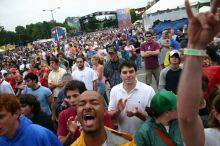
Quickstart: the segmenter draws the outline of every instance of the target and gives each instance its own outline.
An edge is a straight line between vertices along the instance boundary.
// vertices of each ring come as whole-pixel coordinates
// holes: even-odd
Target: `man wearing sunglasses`
[[[73,79],[76,79],[84,82],[86,86],[86,89],[89,90],[95,90],[96,92],[97,88],[97,81],[98,77],[94,70],[90,68],[85,66],[84,63],[84,57],[82,56],[77,56],[76,61],[77,68],[76,70],[72,72],[72,75]]]
[[[158,59],[158,55],[160,51],[160,45],[156,42],[153,39],[153,33],[151,31],[147,31],[145,34],[145,41],[141,46],[140,48],[141,52],[141,56],[143,57],[145,65],[146,73],[146,84],[150,85],[152,82],[152,75],[153,75],[156,81],[157,87],[159,82],[160,69]]]

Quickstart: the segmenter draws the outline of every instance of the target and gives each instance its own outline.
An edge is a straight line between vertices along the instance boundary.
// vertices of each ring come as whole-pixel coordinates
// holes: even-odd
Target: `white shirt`
[[[23,71],[25,66],[24,64],[21,64],[19,68],[20,71]],[[29,64],[26,64],[26,68],[29,69]]]
[[[206,129],[205,130],[205,146],[220,146],[220,131],[218,129],[214,128],[208,128]]]
[[[151,100],[155,93],[154,89],[150,86],[141,82],[137,81],[136,85],[134,89],[128,93],[127,93],[123,87],[123,83],[121,83],[113,87],[110,93],[110,101],[109,105],[108,110],[109,111],[117,110],[117,104],[120,99],[124,99],[123,100],[127,99],[127,101],[125,109],[120,113],[119,120],[119,131],[125,132],[131,134],[135,134],[139,127],[144,121],[134,116],[135,117],[128,117],[126,113],[126,110],[131,110],[136,107],[138,107],[138,110],[143,111],[141,112],[145,111],[145,107],[150,105]]]
[[[97,80],[98,78],[98,77],[94,70],[88,67],[86,67],[82,70],[80,70],[77,68],[74,72],[73,70],[72,75],[73,79],[79,80],[85,83],[86,89],[89,90],[93,90],[93,81]]]
[[[10,84],[9,82],[8,84],[8,82],[4,80],[0,82],[0,93],[4,93],[15,94],[13,89]]]

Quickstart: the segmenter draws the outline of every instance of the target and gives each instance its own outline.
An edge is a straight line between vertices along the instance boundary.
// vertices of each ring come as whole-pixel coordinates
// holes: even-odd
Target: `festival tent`
[[[160,21],[164,21],[168,20],[173,21],[183,19],[183,18],[187,18],[185,11],[185,9],[184,0],[174,0],[170,1],[166,0],[160,0],[155,4],[144,12],[143,16],[144,26],[146,30],[148,27],[152,27],[155,21],[159,20]],[[198,13],[198,7],[197,9],[198,4],[210,3],[210,0],[189,0],[193,13]]]
[[[204,6],[200,8],[199,7],[199,12],[206,12],[210,10],[210,6]]]

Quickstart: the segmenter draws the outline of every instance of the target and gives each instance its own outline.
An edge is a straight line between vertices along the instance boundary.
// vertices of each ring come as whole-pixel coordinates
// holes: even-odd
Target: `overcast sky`
[[[24,26],[28,24],[45,21],[50,21],[52,18],[51,14],[49,11],[43,12],[44,9],[50,10],[55,8],[58,7],[62,7],[59,9],[55,9],[57,10],[53,11],[54,19],[59,22],[63,23],[66,17],[81,16],[83,16],[94,12],[101,11],[113,11],[118,9],[129,8],[138,8],[146,6],[149,0],[0,0],[0,25],[4,26],[5,29],[8,30],[14,31],[15,27],[19,25]]]

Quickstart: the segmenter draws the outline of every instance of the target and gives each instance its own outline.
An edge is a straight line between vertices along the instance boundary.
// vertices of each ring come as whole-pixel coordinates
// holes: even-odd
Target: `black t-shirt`
[[[35,116],[31,118],[32,122],[35,124],[41,125],[42,126],[52,131],[52,132],[56,132],[55,131],[54,125],[51,119],[51,116],[48,116],[46,113],[42,112],[41,113],[37,115],[33,115]]]
[[[72,67],[74,63],[74,59],[70,58],[67,58],[67,59],[69,63],[69,67],[71,68]]]
[[[174,71],[174,70],[171,69],[167,72],[165,80],[166,80],[165,90],[166,88],[166,90],[174,92],[175,94],[177,93],[177,89],[179,80],[181,73],[182,69],[180,67],[179,69]]]

